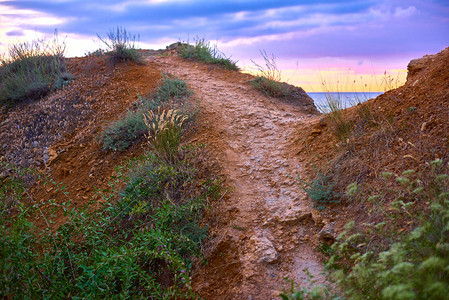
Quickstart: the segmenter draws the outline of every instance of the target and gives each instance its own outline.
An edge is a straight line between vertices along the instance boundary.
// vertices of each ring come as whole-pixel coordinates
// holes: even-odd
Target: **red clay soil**
[[[202,109],[198,119],[199,127],[195,140],[207,144],[212,156],[222,167],[221,174],[226,180],[226,184],[232,188],[225,199],[214,208],[214,213],[207,220],[211,233],[210,240],[205,244],[207,265],[196,267],[193,274],[193,288],[205,299],[266,299],[277,298],[282,290],[287,285],[283,278],[288,277],[304,285],[308,279],[307,271],[313,275],[318,282],[323,282],[321,256],[316,247],[316,236],[319,230],[316,224],[317,212],[312,208],[304,193],[295,183],[294,177],[302,168],[287,147],[293,143],[291,137],[298,122],[311,117],[302,103],[296,103],[268,97],[251,85],[252,76],[233,71],[224,70],[216,66],[187,61],[175,56],[150,57],[160,68],[185,80],[201,101]]]
[[[68,59],[68,69],[76,78],[70,85],[34,103],[19,106],[9,113],[3,125],[0,137],[4,152],[4,160],[24,166],[38,167],[44,176],[50,176],[55,183],[63,185],[67,194],[55,192],[56,188],[53,184],[36,184],[30,192],[33,199],[40,202],[53,198],[59,204],[71,199],[78,208],[93,199],[99,199],[97,191],[108,187],[108,182],[114,173],[114,167],[120,165],[129,158],[143,153],[143,143],[134,145],[127,151],[122,153],[106,152],[102,150],[98,138],[103,128],[113,121],[121,118],[137,99],[136,95],[147,95],[159,84],[161,71],[153,64],[142,65],[130,64],[120,64],[114,67],[105,58],[89,57]],[[56,228],[66,219],[60,215],[54,219]]]
[[[407,81],[403,86],[385,93],[365,103],[371,112],[373,118],[361,118],[359,114],[363,105],[350,108],[343,113],[345,117],[353,126],[353,130],[346,140],[340,141],[335,134],[335,128],[327,118],[320,116],[309,120],[298,126],[295,136],[296,141],[290,150],[296,153],[298,161],[306,163],[309,177],[313,177],[317,167],[335,179],[337,192],[344,193],[346,185],[354,182],[373,188],[380,187],[384,182],[380,176],[382,172],[390,172],[398,177],[404,170],[413,169],[417,172],[428,173],[430,168],[429,162],[438,158],[443,160],[443,168],[448,170],[449,152],[449,47],[435,55],[427,55],[422,58],[411,61],[408,67]],[[348,220],[356,220],[360,223],[368,223],[379,217],[375,215],[369,217],[370,205],[366,203],[345,202],[343,195],[343,202],[324,212],[327,222],[332,222],[335,237]],[[387,198],[385,205],[389,203]]]
[[[17,107],[2,120],[2,134],[0,138],[3,148],[2,155],[6,161],[25,166],[39,167],[43,175],[49,175],[55,183],[64,185],[67,194],[55,191],[55,186],[37,184],[31,191],[32,201],[44,201],[53,198],[59,204],[71,199],[77,207],[86,204],[91,200],[102,201],[96,190],[106,188],[109,180],[114,174],[114,167],[143,152],[144,144],[136,144],[123,153],[103,152],[97,139],[104,126],[121,117],[136,99],[136,93],[147,94],[159,83],[160,70],[178,76],[187,82],[202,106],[197,133],[189,137],[190,141],[205,142],[212,159],[221,166],[221,173],[230,189],[221,202],[216,204],[205,221],[211,230],[210,238],[204,247],[208,264],[204,266],[198,264],[193,273],[193,288],[205,299],[236,299],[241,298],[264,299],[276,298],[286,284],[283,279],[287,276],[299,283],[307,280],[307,270],[321,282],[322,263],[313,241],[319,229],[312,215],[316,213],[309,205],[304,193],[296,187],[292,176],[301,170],[287,150],[294,127],[298,121],[309,117],[301,103],[293,104],[270,98],[253,88],[250,83],[252,76],[183,60],[176,56],[151,56],[151,51],[145,65],[126,65],[110,66],[102,59],[95,57],[68,59],[69,71],[76,76],[75,80],[63,90],[54,93],[35,103]],[[61,213],[54,219],[56,228],[65,221]],[[41,217],[37,225],[45,225]]]
[[[220,203],[216,203],[205,220],[210,229],[210,237],[204,246],[207,265],[195,265],[193,273],[193,289],[206,299],[268,299],[277,298],[281,290],[287,286],[283,278],[288,277],[303,285],[308,283],[308,271],[321,283],[326,281],[322,275],[322,256],[317,249],[321,229],[327,224],[338,219],[346,220],[367,213],[364,207],[340,204],[323,214],[313,208],[305,193],[297,185],[294,177],[310,174],[312,162],[339,171],[344,177],[340,182],[340,188],[356,180],[362,183],[375,181],[383,170],[397,173],[410,168],[427,168],[426,162],[439,157],[448,163],[449,93],[449,49],[411,64],[408,81],[403,87],[386,93],[368,102],[376,118],[368,124],[359,118],[356,107],[345,112],[354,125],[353,133],[343,142],[335,138],[331,124],[320,116],[310,115],[297,105],[268,97],[252,87],[250,75],[184,60],[169,52],[165,56],[147,54],[145,65],[119,65],[113,68],[100,58],[94,57],[68,59],[69,71],[77,77],[69,86],[44,98],[38,102],[17,107],[0,118],[1,159],[24,166],[34,166],[65,186],[69,196],[78,207],[92,199],[101,200],[95,190],[105,188],[114,172],[114,167],[143,152],[144,143],[138,143],[122,153],[104,152],[97,139],[104,126],[121,117],[136,100],[136,93],[146,95],[159,83],[161,71],[176,75],[187,82],[202,106],[196,132],[188,137],[188,141],[205,143],[213,160],[221,166],[220,172],[230,189]],[[52,185],[37,185],[32,191],[32,197],[40,202],[52,197],[60,204],[68,199],[63,193],[55,193]],[[61,215],[56,221],[56,226],[65,221]]]

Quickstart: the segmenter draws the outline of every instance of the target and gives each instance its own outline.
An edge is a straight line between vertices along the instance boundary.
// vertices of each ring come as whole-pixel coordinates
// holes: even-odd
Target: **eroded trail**
[[[252,88],[248,81],[247,75],[185,61],[177,57],[152,57],[148,59],[159,65],[161,69],[185,80],[201,101],[202,108],[200,121],[203,125],[199,139],[213,149],[213,153],[223,168],[223,172],[229,183],[233,188],[220,213],[225,217],[225,227],[215,234],[213,253],[208,258],[208,264],[195,271],[193,280],[194,288],[199,294],[207,299],[265,299],[276,298],[286,284],[283,278],[287,277],[303,284],[308,280],[308,271],[319,281],[323,281],[321,258],[312,241],[318,230],[315,224],[314,214],[303,192],[295,183],[294,178],[301,168],[287,149],[292,142],[292,131],[299,121],[306,121],[310,116],[293,106],[267,97]]]

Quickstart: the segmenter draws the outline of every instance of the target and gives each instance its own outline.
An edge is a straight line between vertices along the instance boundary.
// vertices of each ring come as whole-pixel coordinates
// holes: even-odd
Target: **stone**
[[[270,264],[275,262],[278,258],[278,253],[275,248],[272,242],[266,237],[262,236],[263,237],[252,237],[251,240],[254,241],[256,249],[255,248],[255,253],[259,262],[262,262]]]
[[[313,128],[310,134],[311,135],[313,136],[317,136],[321,134],[322,132],[322,130],[317,128],[314,129]]]
[[[289,208],[284,210],[277,216],[277,220],[282,223],[292,223],[301,221],[312,217],[312,216],[311,212],[306,209],[302,208],[298,208],[294,207],[296,208]]]
[[[331,241],[335,241],[336,239],[337,234],[335,228],[335,224],[336,223],[332,222],[327,224],[320,230],[319,235],[320,239],[325,240]]]
[[[295,86],[285,83],[281,83],[283,87],[281,88],[288,91],[287,94],[286,99],[296,106],[300,107],[303,111],[309,114],[310,116],[319,114],[319,112],[314,103],[313,99],[309,96],[307,94],[301,87]]]
[[[427,57],[422,57],[424,58],[415,59],[411,60],[407,66],[408,73],[407,76],[407,80],[412,77],[426,67],[427,63]]]

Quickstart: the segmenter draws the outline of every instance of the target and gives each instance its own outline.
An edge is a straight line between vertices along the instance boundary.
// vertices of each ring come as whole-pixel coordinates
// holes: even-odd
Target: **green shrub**
[[[117,176],[111,183],[112,192],[103,194],[102,208],[94,209],[97,205],[75,208],[70,202],[56,203],[52,200],[45,203],[35,202],[32,198],[15,202],[14,214],[4,200],[5,193],[0,193],[0,274],[0,298],[28,298],[84,298],[88,299],[111,298],[191,299],[197,297],[190,288],[190,271],[194,259],[201,259],[200,245],[207,233],[207,228],[200,225],[205,205],[211,195],[210,191],[218,189],[216,180],[204,181],[200,179],[201,170],[193,159],[198,156],[199,148],[192,147],[184,151],[185,160],[170,164],[160,160],[152,153],[117,169]],[[9,187],[1,191],[20,190],[20,196],[27,195],[27,188],[23,180],[3,181]],[[64,213],[68,221],[56,229],[50,227],[57,211]],[[61,186],[48,179],[44,184],[51,184],[55,193],[65,193]],[[47,225],[38,231],[31,222],[38,217]],[[126,188],[121,191],[116,188],[124,181]],[[29,201],[30,205],[23,204]]]
[[[48,42],[41,40],[16,44],[9,47],[9,56],[0,59],[0,104],[14,104],[23,100],[37,100],[51,91],[62,86],[62,82],[66,78],[72,78],[70,74],[66,72],[66,66],[64,57],[65,45],[59,44],[56,35],[53,41]]]
[[[287,86],[282,83],[281,82],[266,78],[266,77],[259,76],[250,82],[257,89],[263,92],[272,97],[274,97],[281,98],[286,97],[290,94],[290,90]]]
[[[111,61],[115,64],[122,61],[131,61],[135,62],[140,63],[142,62],[141,55],[136,48],[136,41],[138,41],[138,36],[134,35],[129,32],[123,27],[118,26],[110,30],[104,37],[97,34],[98,39],[105,44],[111,56]]]
[[[190,96],[191,92],[189,91],[185,82],[175,77],[170,77],[166,76],[163,80],[161,85],[157,88],[156,93],[147,98],[143,97],[139,97],[138,109],[128,112],[124,118],[114,122],[104,129],[100,137],[103,145],[103,150],[122,151],[126,149],[136,140],[143,137],[148,130],[144,120],[144,114],[150,113],[154,116],[170,110],[174,107],[180,106],[184,107],[181,103],[184,97]],[[195,112],[183,111],[181,115],[188,115]],[[157,122],[152,122],[153,119],[157,121],[160,119],[155,118],[151,118],[150,123],[157,125]],[[174,134],[177,129],[169,132]],[[180,135],[180,132],[170,136]]]
[[[130,144],[137,139],[143,136],[147,129],[145,124],[144,119],[142,112],[135,112],[129,111],[125,118],[119,120],[114,122],[107,127],[103,132],[101,138],[103,145],[103,150],[122,151],[129,147]]]
[[[370,230],[370,235],[363,234],[356,229],[355,223],[351,223],[332,246],[335,254],[329,259],[328,266],[335,269],[332,274],[344,293],[351,299],[447,299],[447,291],[449,284],[449,176],[440,172],[442,160],[436,160],[430,164],[430,180],[424,174],[414,174],[409,170],[404,172],[398,181],[400,185],[395,192],[396,199],[391,205],[392,209],[385,211],[384,222],[374,224]],[[409,223],[418,224],[415,228],[404,234],[399,234],[398,218],[401,214],[410,219]],[[423,202],[430,202],[430,209],[422,213],[414,207]]]
[[[316,208],[321,210],[325,208],[327,204],[336,203],[340,202],[338,193],[334,189],[334,185],[332,182],[330,177],[322,174],[318,172],[315,178],[311,181],[306,181],[301,179],[298,174],[298,181],[302,188],[307,194],[314,204]]]
[[[180,114],[180,112],[176,110],[171,110],[165,111],[159,110],[156,114],[151,111],[145,117],[145,123],[148,129],[148,141],[155,153],[157,153],[160,158],[172,163],[178,159],[178,153],[181,137],[182,126],[187,117]]]
[[[222,52],[218,50],[216,46],[211,46],[209,42],[206,42],[204,38],[202,39],[196,39],[195,44],[196,45],[184,44],[180,47],[178,51],[180,56],[186,59],[194,60],[211,64],[218,64],[226,69],[239,71],[239,67],[236,65],[236,61],[233,61],[229,58],[225,56]]]
[[[168,101],[174,98],[180,98],[192,95],[191,92],[188,88],[187,85],[184,81],[179,79],[175,77],[172,78],[167,75],[163,80],[162,84],[158,87],[156,96],[158,100],[163,101],[161,102]]]

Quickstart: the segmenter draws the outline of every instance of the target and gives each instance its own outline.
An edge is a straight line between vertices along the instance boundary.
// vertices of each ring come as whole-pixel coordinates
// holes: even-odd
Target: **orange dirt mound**
[[[413,169],[418,172],[428,170],[430,161],[438,158],[443,159],[445,166],[449,160],[449,81],[449,47],[441,52],[411,61],[408,67],[407,81],[403,86],[385,93],[363,104],[350,108],[343,112],[344,118],[352,124],[352,131],[346,140],[340,141],[335,134],[335,129],[326,117],[318,117],[298,127],[295,137],[296,142],[291,151],[296,152],[298,160],[307,162],[310,177],[314,176],[315,166],[332,175],[336,182],[336,189],[342,194],[347,185],[353,182],[373,187],[382,185],[381,173],[389,171],[399,176],[404,170]],[[368,207],[364,204],[344,203],[335,206],[333,210],[324,212],[331,220],[366,219]],[[363,107],[370,108],[373,118],[362,118],[359,113]]]
[[[122,117],[137,99],[137,95],[148,95],[160,82],[160,70],[153,64],[142,65],[130,64],[120,64],[112,67],[105,59],[96,57],[86,57],[68,59],[68,69],[75,76],[75,80],[63,89],[43,99],[38,103],[29,104],[25,109],[38,115],[43,114],[52,116],[51,118],[41,119],[34,118],[34,123],[23,123],[23,111],[13,111],[8,117],[12,124],[19,123],[26,128],[33,126],[44,128],[39,135],[28,137],[31,141],[36,140],[39,149],[30,149],[25,146],[22,155],[18,157],[18,162],[24,165],[39,166],[43,175],[49,175],[55,183],[64,185],[66,194],[56,191],[55,186],[48,184],[44,186],[36,184],[32,190],[32,198],[43,201],[53,198],[58,204],[71,199],[75,206],[82,206],[92,199],[100,199],[97,191],[108,187],[108,182],[114,173],[114,167],[121,164],[130,157],[134,157],[143,153],[143,147],[138,143],[131,147],[132,149],[123,153],[102,151],[98,138],[102,131],[109,123]],[[55,224],[57,228],[64,220],[64,216],[56,217]],[[22,157],[30,152],[29,160],[23,161]],[[50,127],[47,123],[55,120],[61,120]],[[10,132],[11,145],[15,144],[16,138],[12,137]],[[18,135],[19,141],[22,136]]]

